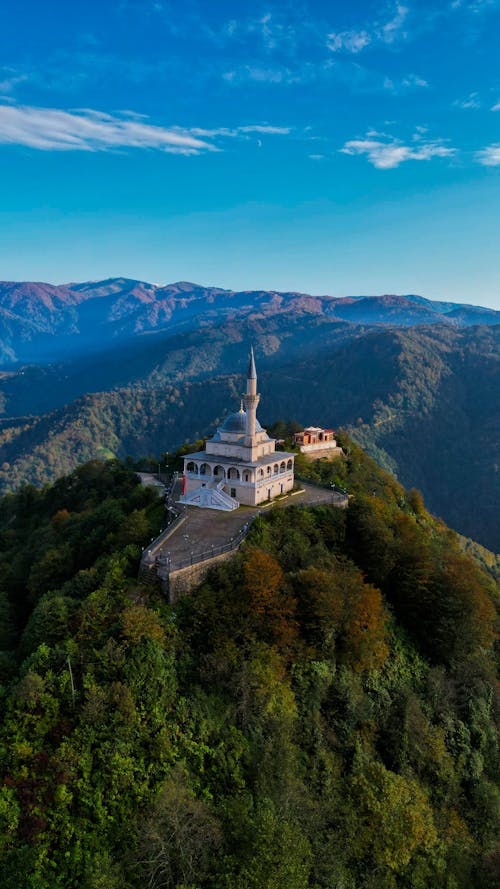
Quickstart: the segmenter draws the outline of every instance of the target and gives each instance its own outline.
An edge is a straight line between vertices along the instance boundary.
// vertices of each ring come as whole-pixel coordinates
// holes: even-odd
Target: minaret
[[[260,400],[260,396],[257,392],[257,377],[253,350],[253,346],[250,351],[250,356],[247,377],[247,389],[243,399],[245,405],[247,417],[247,444],[251,446],[254,444],[256,431],[256,411]]]

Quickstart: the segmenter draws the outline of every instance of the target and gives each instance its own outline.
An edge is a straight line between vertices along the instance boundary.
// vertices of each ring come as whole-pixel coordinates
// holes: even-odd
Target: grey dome
[[[246,413],[241,410],[228,416],[221,427],[221,431],[235,433],[246,433],[247,421]]]
[[[241,410],[228,416],[220,428],[220,432],[239,433],[244,434],[247,430],[247,416],[245,411]],[[256,432],[263,431],[257,419],[256,424]]]

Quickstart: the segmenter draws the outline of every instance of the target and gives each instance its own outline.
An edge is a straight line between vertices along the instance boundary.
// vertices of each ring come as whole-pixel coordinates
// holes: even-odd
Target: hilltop
[[[310,468],[311,477],[323,484],[340,483],[351,495],[347,511],[327,507],[274,509],[256,520],[240,554],[215,570],[192,595],[169,607],[154,587],[142,587],[136,578],[141,547],[160,527],[163,509],[153,490],[141,487],[133,471],[116,461],[88,463],[42,491],[26,487],[0,501],[0,645],[1,712],[0,725],[1,808],[0,881],[5,889],[36,885],[37,889],[135,889],[143,885],[212,889],[329,889],[333,884],[374,889],[492,889],[495,885],[497,747],[492,702],[494,621],[498,594],[492,577],[462,551],[456,535],[429,515],[417,490],[407,492],[347,438],[340,439],[348,458]]]

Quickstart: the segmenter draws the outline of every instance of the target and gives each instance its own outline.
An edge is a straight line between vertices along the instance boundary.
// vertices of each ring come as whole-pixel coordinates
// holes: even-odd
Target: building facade
[[[250,353],[246,392],[242,398],[239,411],[228,416],[212,438],[207,440],[204,451],[187,455],[184,460],[183,494],[180,502],[199,507],[228,510],[242,505],[255,506],[292,490],[294,483],[294,453],[276,452],[276,441],[270,438],[260,424],[256,414],[260,399],[257,389],[257,377],[253,349]]]
[[[325,429],[318,427],[309,426],[294,435],[294,444],[299,447],[301,452],[306,453],[322,450],[328,450],[336,448],[335,432],[330,429]]]

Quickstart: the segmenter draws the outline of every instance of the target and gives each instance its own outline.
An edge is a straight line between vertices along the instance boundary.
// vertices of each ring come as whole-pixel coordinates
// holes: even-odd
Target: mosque
[[[239,411],[229,415],[213,436],[206,441],[205,450],[187,455],[184,459],[183,489],[180,502],[188,505],[221,510],[232,510],[242,505],[255,506],[292,490],[294,483],[294,453],[276,452],[276,441],[270,438],[258,421],[256,414],[260,399],[257,389],[257,377],[253,349],[251,349],[247,378],[246,394],[242,398]]]

